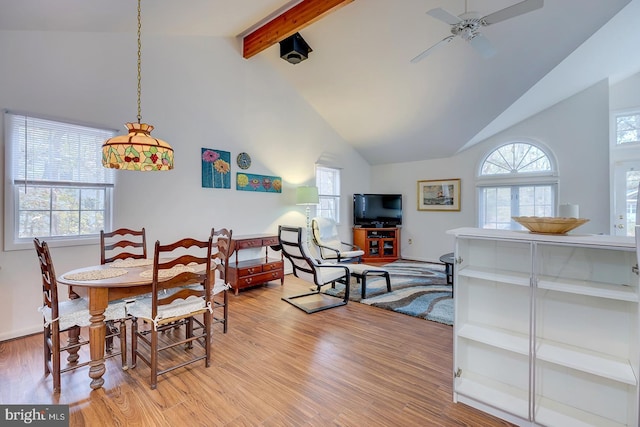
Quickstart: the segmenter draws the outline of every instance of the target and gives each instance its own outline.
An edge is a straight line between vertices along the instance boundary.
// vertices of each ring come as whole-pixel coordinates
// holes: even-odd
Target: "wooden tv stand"
[[[363,263],[372,262],[391,262],[400,258],[400,228],[363,228],[353,227],[353,241],[355,245],[361,248],[364,252],[362,259]]]

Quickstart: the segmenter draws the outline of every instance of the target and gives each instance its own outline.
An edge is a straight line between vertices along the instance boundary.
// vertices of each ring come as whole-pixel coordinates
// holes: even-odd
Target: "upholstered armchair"
[[[306,232],[305,228],[279,225],[278,234],[279,242],[284,257],[290,261],[293,269],[293,274],[300,279],[311,283],[314,288],[301,294],[283,297],[282,299],[309,314],[347,304],[349,299],[349,287],[347,286],[344,297],[340,298],[326,294],[321,292],[323,286],[329,284],[334,286],[336,281],[350,283],[350,271],[346,265],[333,263],[320,263],[310,254],[306,239]]]
[[[336,224],[333,220],[321,217],[313,217],[311,225],[314,244],[318,247],[318,251],[322,259],[326,261],[343,262],[360,262],[365,252],[358,247],[352,244],[340,241]]]

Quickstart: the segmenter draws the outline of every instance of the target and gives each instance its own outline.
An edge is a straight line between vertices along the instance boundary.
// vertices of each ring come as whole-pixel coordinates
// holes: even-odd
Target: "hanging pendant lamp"
[[[104,167],[117,169],[137,171],[161,171],[173,169],[174,163],[174,157],[173,150],[167,142],[150,136],[154,126],[141,122],[141,0],[138,0],[137,20],[138,24],[137,33],[138,48],[137,55],[137,123],[126,123],[125,125],[128,130],[128,134],[113,137],[107,140],[102,146],[102,163]]]

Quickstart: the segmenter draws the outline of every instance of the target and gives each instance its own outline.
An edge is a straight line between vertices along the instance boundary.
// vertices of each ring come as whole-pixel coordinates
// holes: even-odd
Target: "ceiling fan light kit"
[[[483,36],[480,32],[481,27],[488,26],[532,11],[543,7],[544,0],[525,0],[485,16],[481,17],[476,13],[467,11],[467,3],[465,0],[465,12],[458,16],[452,14],[441,8],[432,9],[427,12],[430,16],[448,24],[451,26],[450,31],[452,35],[446,37],[411,60],[412,63],[417,63],[438,48],[452,41],[455,37],[459,37],[468,42],[479,53],[486,58],[493,56],[496,52],[488,39]]]

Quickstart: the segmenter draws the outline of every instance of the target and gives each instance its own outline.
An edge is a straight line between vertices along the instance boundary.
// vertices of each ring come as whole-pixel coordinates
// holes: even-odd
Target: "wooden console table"
[[[233,236],[231,244],[231,248],[230,259],[235,252],[235,261],[229,262],[228,269],[229,283],[233,288],[236,296],[241,288],[256,286],[274,280],[280,279],[281,285],[284,283],[284,265],[282,253],[277,257],[270,257],[270,248],[274,253],[279,245],[278,235],[269,234],[253,234],[255,235]],[[246,260],[239,260],[238,255],[239,251],[245,249],[254,249],[256,248],[265,248],[265,255],[260,257]]]

